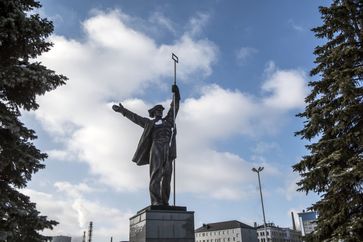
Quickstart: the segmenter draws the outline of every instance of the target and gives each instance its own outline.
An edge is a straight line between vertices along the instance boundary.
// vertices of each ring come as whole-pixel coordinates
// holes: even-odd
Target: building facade
[[[256,228],[250,226],[235,220],[231,221],[228,221],[215,223],[203,224],[203,226],[195,230],[195,241],[198,242],[258,242],[256,232]]]
[[[304,236],[314,231],[317,225],[317,218],[318,214],[315,212],[314,211],[310,212],[305,212],[304,209],[302,213],[298,213],[299,220],[301,228],[302,235]]]
[[[265,233],[265,229],[263,225],[257,227],[257,232],[258,242],[301,242],[302,240],[300,231],[293,230],[289,228],[281,228],[277,226],[276,226],[272,223],[267,223],[266,226],[266,236]],[[267,236],[267,241],[266,239]]]

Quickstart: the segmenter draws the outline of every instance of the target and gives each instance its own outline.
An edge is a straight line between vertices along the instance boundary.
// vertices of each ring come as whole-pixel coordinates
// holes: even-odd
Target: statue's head
[[[149,114],[150,117],[153,118],[162,118],[163,114],[164,107],[163,106],[159,104],[148,110]]]

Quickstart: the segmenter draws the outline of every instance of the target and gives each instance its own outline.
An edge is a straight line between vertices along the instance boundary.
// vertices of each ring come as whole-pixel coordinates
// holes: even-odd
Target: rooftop
[[[236,220],[230,220],[232,221],[227,221],[215,223],[203,224],[203,226],[199,228],[196,229],[195,232],[202,232],[213,231],[230,229],[239,228],[255,229],[255,228],[246,224],[240,222]]]
[[[266,223],[266,228],[274,228],[281,229],[278,225],[277,227],[274,223]],[[264,228],[264,227],[263,223],[262,225],[259,225],[256,227],[257,229]]]

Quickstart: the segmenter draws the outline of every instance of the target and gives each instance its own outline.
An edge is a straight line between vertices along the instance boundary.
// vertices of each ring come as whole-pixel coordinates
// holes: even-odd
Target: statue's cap
[[[153,118],[154,118],[154,112],[157,110],[164,110],[164,107],[162,105],[158,104],[159,105],[156,105],[152,108],[148,110],[149,114],[150,117]]]

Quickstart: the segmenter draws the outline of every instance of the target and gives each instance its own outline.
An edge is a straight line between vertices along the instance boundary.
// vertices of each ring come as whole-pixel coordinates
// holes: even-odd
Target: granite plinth
[[[195,239],[194,234],[194,212],[190,211],[187,211],[186,207],[164,206],[150,206],[141,210],[134,216],[130,218],[130,234],[129,241],[132,242],[194,242]]]

